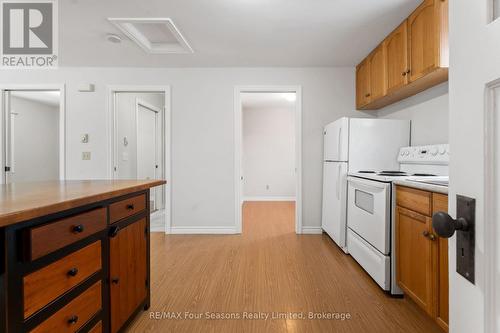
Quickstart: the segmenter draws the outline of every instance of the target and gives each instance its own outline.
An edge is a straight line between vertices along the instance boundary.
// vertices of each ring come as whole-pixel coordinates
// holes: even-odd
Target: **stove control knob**
[[[401,151],[400,154],[400,156],[404,156],[405,155],[405,151]]]
[[[438,153],[438,149],[436,147],[432,147],[430,151],[431,155],[436,156]]]
[[[446,152],[446,147],[442,146],[439,148],[439,153],[440,155],[444,155]]]

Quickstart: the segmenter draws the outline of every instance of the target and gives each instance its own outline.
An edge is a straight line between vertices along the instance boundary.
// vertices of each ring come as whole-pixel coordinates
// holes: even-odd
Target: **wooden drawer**
[[[29,249],[27,255],[29,260],[34,260],[89,236],[106,228],[106,208],[98,208],[93,210],[63,219],[37,227],[31,228],[27,231],[27,236],[29,244]]]
[[[102,323],[100,320],[96,325],[91,328],[88,333],[102,333]]]
[[[396,191],[396,201],[397,205],[411,210],[422,214],[427,216],[431,216],[432,200],[432,193],[430,192],[420,190],[401,186],[397,186]]]
[[[80,283],[101,269],[101,241],[97,241],[47,266],[28,275],[23,278],[24,300],[24,317],[25,319]]]
[[[146,207],[146,195],[144,194],[134,196],[111,204],[109,208],[110,212],[110,223],[114,223],[120,220],[138,213],[144,211]]]
[[[35,333],[72,333],[77,331],[96,314],[102,309],[101,302],[102,298],[101,289],[101,282],[99,281],[85,291],[62,308],[31,331]]]

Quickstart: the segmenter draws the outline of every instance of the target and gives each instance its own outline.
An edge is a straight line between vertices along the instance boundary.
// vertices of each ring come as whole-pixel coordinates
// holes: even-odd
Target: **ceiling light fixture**
[[[121,43],[122,39],[120,35],[110,33],[106,35],[107,42],[108,41],[112,43]]]

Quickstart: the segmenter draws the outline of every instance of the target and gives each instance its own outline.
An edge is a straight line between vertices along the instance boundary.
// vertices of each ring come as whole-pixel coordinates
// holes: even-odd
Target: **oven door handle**
[[[358,186],[365,189],[369,190],[373,190],[379,192],[387,189],[387,184],[373,181],[366,181],[359,179],[350,177],[349,179],[348,177],[348,182],[354,185],[355,187]]]

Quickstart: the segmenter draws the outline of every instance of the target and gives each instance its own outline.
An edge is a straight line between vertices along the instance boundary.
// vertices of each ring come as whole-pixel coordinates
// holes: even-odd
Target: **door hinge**
[[[158,169],[158,165],[155,165],[155,168]]]
[[[4,170],[6,171],[4,172],[10,172],[11,170],[12,169],[8,166],[5,166]]]
[[[145,236],[147,236],[148,232],[148,230],[147,225],[144,229]]]

